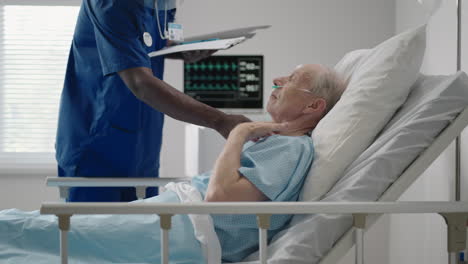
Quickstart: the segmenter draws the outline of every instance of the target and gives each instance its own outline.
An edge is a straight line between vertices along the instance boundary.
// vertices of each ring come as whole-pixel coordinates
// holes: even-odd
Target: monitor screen
[[[216,108],[263,109],[263,56],[240,55],[230,56],[212,56],[195,63],[184,63],[184,93],[199,101]]]

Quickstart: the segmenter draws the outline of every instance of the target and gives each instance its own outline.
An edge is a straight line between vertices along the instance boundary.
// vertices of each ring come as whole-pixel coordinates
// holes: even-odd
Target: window
[[[68,6],[60,6],[49,1],[32,0],[28,1],[21,1],[15,0],[0,5],[0,173],[22,171],[26,169],[55,168],[54,147],[60,96],[63,86],[66,65],[79,7],[79,2],[62,0],[58,4],[68,4]]]

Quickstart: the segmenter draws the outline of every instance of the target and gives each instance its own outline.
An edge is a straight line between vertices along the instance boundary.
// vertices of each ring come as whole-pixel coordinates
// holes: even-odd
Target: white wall
[[[437,215],[404,215],[400,216],[391,216],[390,221],[391,234],[389,251],[390,259],[389,264],[404,263],[425,263],[430,264],[443,263],[447,262],[446,241],[446,226],[442,218]],[[446,74],[453,74],[456,70],[456,32],[457,28],[456,5],[456,0],[442,2],[441,8],[429,23],[426,55],[422,69],[422,73],[435,75]],[[426,200],[430,201],[439,200],[445,201],[454,199],[455,155],[454,144],[452,144],[402,196],[400,200]],[[422,23],[426,17],[426,13],[416,1],[396,0],[396,31],[401,32],[408,28]],[[466,200],[467,185],[465,177],[464,191]],[[466,142],[463,147],[466,151]],[[467,152],[463,157],[465,161]],[[462,173],[466,174],[466,168]]]
[[[41,176],[33,176],[29,175],[25,176],[19,175],[8,176],[4,175],[0,175],[0,209],[17,208],[24,210],[37,210],[43,201],[58,201],[59,194],[57,189],[49,187],[45,187],[45,174]],[[54,176],[54,174],[47,174],[50,176]]]

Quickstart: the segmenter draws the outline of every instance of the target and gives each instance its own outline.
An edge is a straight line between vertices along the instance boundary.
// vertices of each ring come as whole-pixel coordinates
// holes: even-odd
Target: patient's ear
[[[322,98],[314,98],[307,106],[304,110],[304,113],[322,113],[325,111],[326,107],[326,101]]]

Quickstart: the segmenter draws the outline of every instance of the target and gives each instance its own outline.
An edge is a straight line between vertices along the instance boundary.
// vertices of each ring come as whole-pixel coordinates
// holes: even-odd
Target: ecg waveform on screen
[[[203,62],[199,64],[196,63],[192,64],[187,64],[185,65],[185,69],[190,70],[194,69],[192,70],[198,71],[196,70],[206,71],[204,70],[213,71],[219,71],[223,70],[227,71],[231,70],[232,71],[236,71],[238,67],[238,65],[234,63],[229,64],[227,63],[205,63]]]
[[[263,56],[213,56],[195,63],[184,64],[184,89],[185,93],[200,101],[215,107],[224,108],[262,108],[263,100]]]

